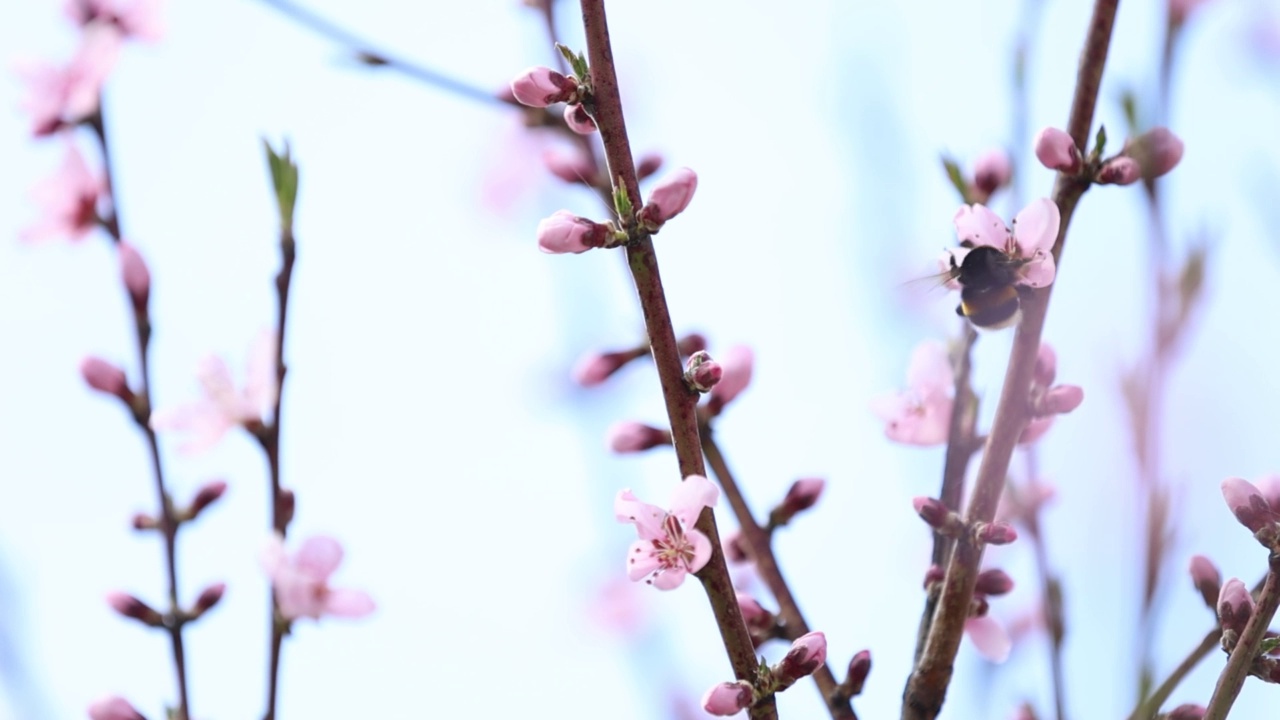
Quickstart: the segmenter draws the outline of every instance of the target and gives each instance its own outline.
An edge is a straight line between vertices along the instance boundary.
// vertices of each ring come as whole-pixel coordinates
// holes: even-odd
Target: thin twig
[[[1009,366],[967,516],[967,523],[989,522],[993,519],[1013,451],[1030,418],[1029,394],[1052,285],[1025,293],[1023,300],[1023,317],[1016,330]],[[933,720],[942,709],[972,598],[984,547],[973,539],[964,536],[956,544],[947,569],[934,621],[923,653],[904,690],[903,720]],[[1086,147],[1119,0],[1096,0],[1081,58],[1067,132],[1079,147]],[[1059,173],[1053,195],[1061,216],[1059,234],[1052,253],[1058,261],[1076,204],[1088,186],[1087,182]]]
[[[1153,720],[1160,709],[1183,679],[1206,657],[1218,647],[1221,640],[1222,631],[1220,626],[1214,626],[1201,641],[1179,664],[1161,684],[1129,715],[1127,720]]]

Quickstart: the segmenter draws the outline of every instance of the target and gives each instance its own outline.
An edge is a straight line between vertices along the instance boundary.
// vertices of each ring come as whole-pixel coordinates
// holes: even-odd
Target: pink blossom
[[[697,187],[697,175],[690,169],[683,166],[653,188],[645,205],[639,213],[639,221],[652,231],[656,231],[666,222],[682,212],[688,207]]]
[[[540,66],[527,68],[510,83],[512,93],[516,100],[525,105],[532,107],[546,107],[552,104],[569,100],[577,89],[577,81],[549,68]]]
[[[609,232],[608,226],[577,216],[566,210],[560,210],[540,222],[537,229],[538,246],[541,251],[549,254],[582,253],[594,247],[603,247]]]
[[[907,389],[897,393],[878,397],[872,401],[871,409],[886,425],[886,436],[894,442],[925,446],[945,443],[948,437],[954,387],[954,375],[945,347],[940,343],[929,341],[919,345],[913,352],[907,373]]]
[[[1046,168],[1071,174],[1079,172],[1083,160],[1081,152],[1070,135],[1059,129],[1051,127],[1045,127],[1036,137],[1034,146],[1037,158]]]
[[[150,426],[159,431],[179,430],[191,434],[181,448],[185,453],[197,453],[213,447],[232,427],[261,425],[270,407],[274,404],[278,393],[275,360],[277,340],[274,330],[265,330],[259,333],[251,349],[246,368],[244,388],[235,388],[227,367],[221,358],[211,355],[204,358],[198,367],[197,375],[203,388],[204,399],[186,405],[156,410],[150,420]]]
[[[101,89],[117,58],[121,39],[119,31],[115,26],[103,23],[92,23],[85,27],[76,53],[68,64],[63,66],[40,62],[22,63],[17,70],[28,89],[22,104],[23,110],[31,115],[33,134],[37,136],[49,135],[66,125],[75,124],[97,111]]]
[[[35,224],[23,230],[20,235],[21,239],[28,242],[37,242],[54,238],[65,237],[74,242],[82,239],[98,225],[97,207],[99,200],[106,192],[105,180],[102,175],[91,171],[83,156],[72,142],[68,142],[63,160],[56,174],[40,182],[33,190],[33,199],[42,209],[41,217]]]
[[[88,709],[88,715],[91,720],[145,720],[144,716],[139,713],[128,701],[119,696],[105,696],[92,703]]]
[[[1011,524],[1000,522],[995,522],[986,524],[981,524],[976,533],[977,541],[993,545],[1002,545],[1014,542],[1018,536],[1016,529]]]
[[[744,681],[722,682],[710,688],[704,695],[702,699],[702,707],[708,713],[715,716],[729,716],[734,715],[748,708],[753,701],[753,690],[750,684]]]
[[[998,596],[1006,594],[1014,588],[1014,580],[1004,571],[997,568],[981,571],[975,585],[975,592],[985,596]]]
[[[992,618],[986,615],[978,617],[971,617],[964,622],[964,631],[973,643],[976,650],[985,658],[994,663],[1003,663],[1009,656],[1012,646],[1012,642],[1005,628]]]
[[[729,348],[721,357],[720,364],[722,371],[720,379],[710,391],[709,407],[715,415],[726,405],[732,401],[748,387],[752,378],[754,363],[754,351],[747,345],[737,345]]]
[[[159,40],[163,32],[163,24],[161,14],[162,0],[66,0],[64,11],[71,20],[80,25],[87,26],[95,22],[115,24],[123,35],[149,41]]]
[[[1193,703],[1185,703],[1176,707],[1165,716],[1165,720],[1202,720],[1207,712],[1207,707]]]
[[[1032,287],[1043,287],[1052,283],[1055,275],[1055,265],[1051,251],[1056,240],[1060,224],[1060,213],[1055,203],[1046,197],[1033,201],[1015,217],[1013,230],[1007,229],[997,214],[980,204],[962,206],[955,215],[954,224],[960,241],[974,247],[983,246],[994,247],[1024,264],[1018,271],[1020,284]]]
[[[564,118],[567,125],[573,132],[583,135],[588,135],[595,132],[597,128],[595,121],[580,104],[570,104],[565,107]]]
[[[615,501],[615,516],[618,521],[635,525],[640,539],[630,546],[627,555],[628,577],[633,581],[644,579],[659,589],[668,590],[680,586],[687,573],[697,573],[711,558],[712,548],[709,539],[693,527],[703,509],[713,507],[718,498],[718,489],[705,476],[689,475],[674,491],[669,511],[638,501],[629,489],[620,491]]]
[[[343,549],[335,539],[325,536],[313,536],[304,541],[296,553],[289,555],[285,551],[283,539],[278,534],[272,536],[262,556],[262,565],[272,583],[280,614],[286,620],[308,617],[318,620],[325,615],[354,618],[367,615],[375,609],[374,601],[365,593],[359,590],[331,588],[328,579],[338,567],[343,557]]]

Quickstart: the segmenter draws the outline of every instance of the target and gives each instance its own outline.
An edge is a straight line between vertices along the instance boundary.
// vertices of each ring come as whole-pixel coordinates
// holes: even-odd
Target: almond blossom
[[[163,31],[161,12],[162,0],[67,0],[64,6],[64,11],[68,18],[80,25],[89,25],[93,23],[105,23],[114,25],[125,36],[148,41],[159,40]]]
[[[68,142],[63,160],[56,174],[38,183],[32,191],[33,199],[41,209],[40,219],[20,232],[20,238],[27,242],[37,242],[64,237],[72,241],[80,241],[98,225],[97,204],[106,191],[105,180],[101,173],[91,171],[84,157],[73,143]]]
[[[940,342],[928,341],[918,346],[913,352],[907,372],[907,388],[900,392],[875,398],[870,408],[886,425],[886,436],[893,441],[906,444],[927,446],[945,443],[948,439],[954,387],[953,370],[945,347]]]
[[[959,238],[967,249],[984,246],[994,247],[1022,264],[1017,271],[1019,279],[1018,284],[1036,288],[1047,286],[1053,282],[1055,275],[1055,264],[1051,251],[1056,240],[1060,224],[1060,215],[1057,205],[1046,197],[1033,201],[1015,217],[1013,229],[1007,228],[997,214],[981,204],[964,205],[956,213],[953,220]],[[964,259],[965,247],[953,254],[958,265]]]
[[[67,125],[76,123],[98,111],[100,90],[117,59],[121,40],[120,31],[113,25],[95,22],[84,27],[79,48],[69,63],[64,66],[40,62],[22,63],[17,70],[27,87],[27,93],[22,103],[23,110],[31,115],[33,134],[37,136],[49,135]]]
[[[362,591],[329,587],[329,578],[341,563],[344,551],[338,541],[328,536],[313,536],[304,541],[296,553],[286,554],[283,538],[277,534],[272,537],[262,555],[262,565],[272,583],[280,615],[287,620],[308,617],[318,620],[325,615],[354,618],[361,617],[373,612],[375,605],[370,596]]]
[[[217,356],[209,355],[200,362],[197,372],[204,394],[203,399],[184,405],[155,411],[149,421],[153,429],[161,431],[177,430],[189,432],[189,439],[180,447],[183,453],[197,453],[211,448],[234,426],[252,427],[261,424],[270,406],[274,404],[278,393],[275,362],[277,340],[274,330],[263,330],[257,337],[251,349],[246,369],[244,388],[236,389],[225,362]]]
[[[703,509],[712,507],[718,499],[718,488],[703,475],[690,475],[674,490],[669,511],[640,501],[627,489],[620,491],[615,501],[615,517],[620,522],[634,524],[640,538],[629,547],[627,555],[628,577],[633,581],[644,579],[659,589],[668,590],[680,586],[688,573],[696,573],[704,567],[711,557],[712,547],[708,538],[693,527]]]

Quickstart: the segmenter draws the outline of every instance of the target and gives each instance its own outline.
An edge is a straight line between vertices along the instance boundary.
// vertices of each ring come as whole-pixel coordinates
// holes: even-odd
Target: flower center
[[[663,529],[665,537],[653,540],[653,555],[662,569],[672,569],[677,567],[688,570],[695,554],[693,545],[689,542],[679,521],[674,515],[668,514],[663,521]]]

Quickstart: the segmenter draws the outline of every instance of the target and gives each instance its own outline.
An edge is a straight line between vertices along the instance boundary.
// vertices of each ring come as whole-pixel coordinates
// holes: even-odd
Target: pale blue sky
[[[212,350],[240,371],[251,339],[274,315],[275,225],[259,138],[289,136],[302,171],[284,425],[285,481],[299,493],[294,536],[332,532],[349,550],[336,582],[368,590],[380,611],[363,622],[302,623],[285,647],[281,717],[501,717],[532,701],[565,717],[663,718],[673,687],[693,697],[730,674],[697,586],[666,594],[637,586],[652,621],[640,643],[600,634],[583,612],[606,574],[621,574],[631,530],[612,521],[612,497],[621,487],[664,502],[676,477],[670,452],[618,459],[604,451],[603,430],[616,419],[662,420],[656,380],[642,362],[597,391],[573,388],[566,372],[583,349],[631,344],[642,328],[627,276],[611,252],[556,258],[536,252],[532,228],[559,207],[601,217],[593,197],[550,180],[512,113],[356,67],[334,48],[253,1],[170,3],[164,42],[127,47],[107,91],[124,230],[152,265],[156,404],[195,398],[194,363]],[[954,298],[901,285],[931,271],[957,203],[937,166],[939,151],[966,161],[1010,138],[1009,70],[1019,0],[881,3],[696,3],[656,0],[608,7],[633,144],[699,172],[698,197],[657,239],[677,330],[706,332],[715,351],[743,341],[757,347],[756,383],[718,424],[718,436],[760,514],[800,475],[829,478],[821,507],[778,536],[778,551],[812,626],[827,632],[834,665],[869,646],[875,667],[858,709],[866,719],[896,714],[911,654],[928,545],[909,498],[936,492],[942,451],[890,446],[866,407],[870,397],[897,387],[914,344],[955,332]],[[60,161],[58,144],[31,142],[12,78],[0,84],[0,336],[10,340],[0,368],[0,561],[9,578],[0,605],[45,710],[0,706],[0,719],[77,718],[96,695],[123,693],[154,719],[173,692],[165,640],[113,615],[101,598],[113,588],[161,598],[160,545],[127,529],[130,515],[154,505],[142,441],[118,407],[83,388],[76,367],[86,353],[133,366],[132,332],[109,244],[96,235],[80,245],[20,246],[15,235],[36,216],[27,192]],[[1187,141],[1186,159],[1166,184],[1176,246],[1203,232],[1213,244],[1207,300],[1187,355],[1173,373],[1165,452],[1181,511],[1160,655],[1171,667],[1211,623],[1184,575],[1186,557],[1200,551],[1251,583],[1264,570],[1264,553],[1224,511],[1217,489],[1222,477],[1279,470],[1274,287],[1280,282],[1272,196],[1278,176],[1279,60],[1252,51],[1251,30],[1280,12],[1268,2],[1218,0],[1193,19],[1180,56],[1170,125]],[[1061,492],[1047,519],[1053,560],[1067,582],[1069,708],[1076,716],[1119,717],[1131,707],[1138,553],[1131,459],[1116,378],[1145,338],[1144,208],[1138,189],[1097,188],[1083,199],[1064,260],[1045,337],[1058,348],[1060,380],[1084,385],[1087,402],[1044,439],[1039,465]],[[179,498],[215,476],[231,483],[225,501],[180,537],[185,596],[218,579],[230,585],[222,606],[188,632],[195,715],[206,720],[259,716],[265,675],[266,587],[256,562],[266,529],[264,464],[254,444],[237,434],[206,455],[185,458],[166,442],[169,478]],[[493,89],[550,55],[536,15],[512,0],[424,2],[312,0],[309,6],[417,61]],[[1064,124],[1088,3],[1047,1],[1030,61],[1029,129]],[[995,676],[965,647],[948,717],[1003,717],[1019,699],[1048,700],[1044,642],[1034,638]],[[1097,117],[1121,139],[1120,91],[1151,87],[1164,19],[1159,2],[1123,2]],[[29,1],[0,10],[0,47],[14,57],[65,57],[75,42],[56,1]],[[1024,586],[992,606],[997,618],[1017,616],[1035,597],[1026,546],[1018,544],[991,555]],[[1009,333],[989,333],[979,343],[977,381],[986,399],[996,396]],[[817,694],[805,683],[781,697],[783,717],[818,717]],[[1213,656],[1174,697],[1204,702],[1220,664]],[[1047,194],[1052,179],[1021,149],[1023,197]],[[1268,689],[1250,683],[1239,702],[1242,718],[1260,712]],[[580,47],[572,4],[562,14],[569,45]],[[504,203],[483,199],[496,186],[510,189]]]

